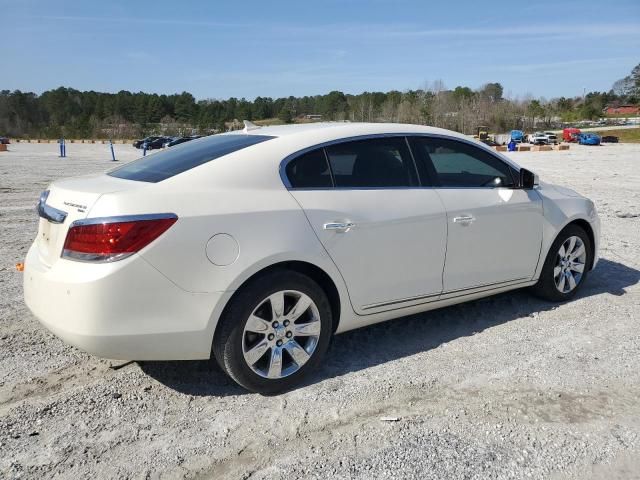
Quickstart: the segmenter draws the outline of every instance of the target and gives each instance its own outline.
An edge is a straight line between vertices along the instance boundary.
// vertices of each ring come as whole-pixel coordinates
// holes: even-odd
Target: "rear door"
[[[385,137],[365,140],[351,141],[314,150],[287,163],[286,171],[291,193],[303,208],[313,229],[345,279],[353,307],[358,314],[366,314],[418,304],[437,299],[442,289],[442,274],[446,241],[446,216],[442,203],[434,190],[421,188],[412,157],[404,137]]]
[[[443,279],[443,292],[448,293],[480,287],[488,287],[527,281],[534,275],[540,253],[542,237],[542,202],[536,191],[517,188],[517,171],[496,156],[470,143],[444,138],[416,137],[411,140],[412,148],[417,160],[423,163],[446,209],[448,225],[447,251]]]

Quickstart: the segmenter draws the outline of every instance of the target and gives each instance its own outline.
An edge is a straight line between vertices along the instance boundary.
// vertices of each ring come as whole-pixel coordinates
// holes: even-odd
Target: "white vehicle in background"
[[[102,357],[137,360],[204,359],[213,355],[228,374],[247,389],[263,393],[276,393],[296,386],[304,375],[319,368],[333,334],[526,286],[550,301],[566,301],[575,295],[597,262],[600,225],[593,203],[570,189],[539,183],[535,175],[486,145],[450,131],[417,125],[338,123],[261,127],[248,124],[244,131],[206,137],[164,150],[102,174],[55,181],[42,195],[38,206],[39,230],[24,264],[25,303],[47,328],[70,344]]]
[[[544,134],[547,138],[547,144],[551,145],[555,145],[558,144],[558,139],[557,135],[553,132],[544,132]]]
[[[534,133],[529,135],[528,138],[528,142],[534,145],[547,145],[549,144],[549,140],[546,134],[542,132],[536,132]]]

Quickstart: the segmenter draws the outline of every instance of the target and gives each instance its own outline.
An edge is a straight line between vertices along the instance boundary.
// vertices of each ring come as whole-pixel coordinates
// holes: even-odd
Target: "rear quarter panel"
[[[348,318],[352,312],[346,287],[337,269],[317,238],[299,205],[282,184],[277,167],[280,162],[257,161],[247,165],[247,159],[235,157],[235,165],[227,158],[214,160],[204,168],[198,168],[156,184],[151,184],[152,188],[103,195],[92,209],[89,216],[94,217],[148,213],[174,213],[180,218],[167,232],[140,252],[140,256],[175,284],[186,291],[196,293],[231,292],[237,289],[250,277],[264,268],[283,261],[303,261],[319,267],[332,278],[340,294],[342,319]],[[223,233],[233,237],[238,247],[237,259],[227,266],[215,265],[207,256],[207,244],[213,236]],[[217,306],[211,320],[215,323],[222,309]],[[224,295],[226,302],[231,295]]]

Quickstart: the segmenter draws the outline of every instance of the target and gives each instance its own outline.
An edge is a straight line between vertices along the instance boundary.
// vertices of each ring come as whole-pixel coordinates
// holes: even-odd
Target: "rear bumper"
[[[40,261],[36,247],[32,246],[26,256],[24,274],[24,295],[27,306],[46,328],[66,342],[94,355],[108,358],[134,360],[168,360],[209,358],[216,321],[212,314],[223,297],[224,293],[193,293],[184,291],[170,281],[138,255],[110,264],[91,264],[60,259],[50,268]]]

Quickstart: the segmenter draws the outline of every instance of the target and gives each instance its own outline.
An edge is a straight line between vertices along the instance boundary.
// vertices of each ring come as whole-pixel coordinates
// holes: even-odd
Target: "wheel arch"
[[[593,266],[596,246],[595,243],[595,234],[593,228],[590,223],[586,220],[582,218],[574,218],[563,226],[558,232],[553,239],[549,245],[549,249],[560,235],[570,226],[577,226],[584,230],[589,238],[590,242],[590,250],[588,270],[592,270]],[[547,255],[550,253],[547,251]]]
[[[563,230],[570,225],[575,225],[583,229],[587,234],[589,238],[590,242],[590,252],[588,270],[592,270],[595,256],[595,251],[596,247],[595,242],[595,236],[592,225],[586,220],[581,218],[577,218],[572,221],[565,226]]]
[[[339,325],[342,310],[340,292],[335,282],[327,272],[315,264],[301,260],[289,260],[277,262],[264,267],[251,275],[243,281],[228,299],[219,316],[222,317],[234,298],[243,288],[247,284],[275,271],[293,271],[307,276],[316,282],[323,289],[327,296],[329,301],[332,313],[332,331],[334,334]],[[213,336],[216,336],[220,322],[217,323]]]

